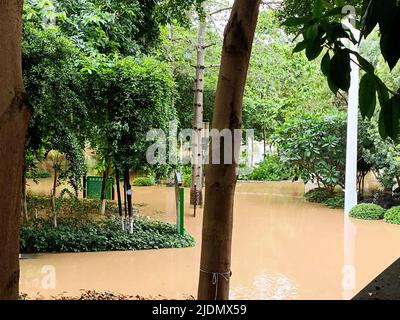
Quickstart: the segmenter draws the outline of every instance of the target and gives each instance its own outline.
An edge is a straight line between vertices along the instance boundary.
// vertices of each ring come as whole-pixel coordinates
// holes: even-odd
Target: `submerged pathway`
[[[354,246],[345,249],[344,238],[349,239],[349,234],[345,235],[342,210],[332,210],[320,205],[306,203],[303,199],[304,187],[301,183],[273,182],[269,183],[239,183],[235,200],[231,298],[236,299],[344,299],[357,293],[400,256],[400,226],[390,225],[380,221],[367,221],[351,220],[355,231],[351,236]],[[186,195],[186,228],[198,240],[195,248],[148,251],[34,255],[21,260],[21,270],[20,291],[33,296],[40,295],[47,298],[61,294],[78,295],[81,289],[108,291],[129,295],[154,296],[161,295],[173,299],[196,295],[200,254],[202,213],[200,209],[195,219]],[[144,205],[141,210],[151,218],[174,222],[174,189],[163,187],[144,187],[134,189],[134,202]],[[354,268],[347,265],[349,254]]]

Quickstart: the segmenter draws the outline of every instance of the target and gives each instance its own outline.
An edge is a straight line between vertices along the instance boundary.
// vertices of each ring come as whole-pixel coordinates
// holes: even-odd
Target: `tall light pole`
[[[351,83],[348,95],[347,141],[346,152],[346,164],[345,187],[345,204],[344,227],[344,257],[342,273],[343,277],[342,279],[343,299],[349,300],[353,297],[356,286],[356,276],[355,259],[354,255],[355,251],[355,244],[357,229],[355,225],[351,222],[349,214],[352,208],[357,205],[357,165],[358,159],[357,155],[358,147],[358,116],[359,94],[359,66],[351,59]],[[360,31],[355,28],[356,14],[355,8],[350,6],[346,6],[343,13],[348,15],[342,23],[344,28],[348,29],[353,35],[355,39],[360,39]],[[356,53],[359,49],[358,44],[350,43],[350,49]]]
[[[358,129],[358,116],[359,94],[359,75],[360,69],[357,63],[351,60],[351,83],[348,95],[348,107],[347,130],[346,162],[345,185],[345,214],[348,216],[351,210],[357,203],[357,173]],[[352,32],[356,40],[360,38],[360,31],[355,28],[352,23],[353,18],[355,22],[355,17],[350,15],[342,22],[343,26]],[[355,52],[359,51],[358,45],[351,42],[350,49]]]

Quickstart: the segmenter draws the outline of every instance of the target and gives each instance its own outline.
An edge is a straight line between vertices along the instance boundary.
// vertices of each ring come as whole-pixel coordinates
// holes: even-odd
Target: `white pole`
[[[344,262],[342,271],[343,279],[342,277],[343,299],[349,300],[353,297],[356,286],[355,249],[355,244],[357,229],[350,219],[349,214],[351,210],[358,203],[357,194],[357,166],[358,136],[358,115],[359,93],[359,67],[355,62],[351,61],[351,83],[349,91],[348,106],[347,135],[346,160],[345,193],[344,237]],[[346,6],[353,15],[349,15],[343,23],[343,26],[351,31],[356,39],[360,39],[360,32],[354,27],[355,17],[355,11],[354,7]],[[358,52],[358,46],[351,43],[349,48],[353,51]]]
[[[351,61],[351,83],[349,91],[348,106],[347,133],[346,162],[345,187],[345,214],[348,216],[351,210],[357,203],[357,160],[358,140],[357,142],[358,134],[358,116],[359,94],[359,67],[355,62]],[[356,39],[359,39],[360,32],[347,22],[345,24],[351,31]],[[350,50],[358,52],[358,45],[351,43]]]

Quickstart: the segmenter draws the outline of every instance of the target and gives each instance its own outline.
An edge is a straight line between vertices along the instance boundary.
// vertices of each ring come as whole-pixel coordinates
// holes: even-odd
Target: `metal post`
[[[348,216],[352,208],[356,205],[358,200],[357,195],[357,169],[358,121],[359,88],[359,67],[355,62],[351,61],[351,83],[349,91],[348,111],[347,128],[346,166],[345,185],[345,214]],[[344,23],[351,31],[354,35],[356,39],[359,39],[360,32],[356,29],[348,22]],[[358,45],[351,43],[351,50],[358,52]]]
[[[196,198],[194,202],[194,217],[196,217],[196,210],[198,201],[197,200],[198,193],[197,192],[197,185],[195,182],[194,187],[194,194]]]

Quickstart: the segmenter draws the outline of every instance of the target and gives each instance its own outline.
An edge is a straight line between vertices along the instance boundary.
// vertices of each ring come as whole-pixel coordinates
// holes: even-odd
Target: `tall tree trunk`
[[[53,186],[51,193],[51,202],[52,210],[55,211],[56,209],[56,193],[58,177],[58,171],[56,166],[54,169]]]
[[[132,188],[130,182],[130,178],[129,169],[127,168],[126,167],[124,173],[124,177],[126,188],[126,194],[127,208],[129,219],[129,223],[128,228],[129,226],[129,231],[132,235],[133,231],[133,223],[132,204]]]
[[[28,123],[30,118],[31,112],[26,99],[22,78],[21,51],[21,32],[22,0],[2,0],[0,4],[0,157],[1,161],[0,172],[0,300],[7,299],[17,299],[19,292],[19,230],[21,207],[21,197],[22,187],[21,180],[24,163],[24,150],[26,139]]]
[[[194,86],[193,126],[193,129],[196,134],[192,139],[192,172],[190,194],[190,203],[193,205],[203,205],[202,192],[203,186],[203,161],[202,138],[203,120],[204,106],[203,108],[204,100],[204,84],[205,62],[205,46],[206,22],[204,17],[200,17],[199,24],[197,50],[196,76]]]
[[[108,180],[110,171],[110,167],[106,167],[106,168],[103,173],[103,179],[101,193],[101,205],[100,212],[103,216],[105,214],[106,206],[106,196]]]
[[[119,214],[121,218],[123,214],[122,211],[122,202],[121,198],[120,181],[120,176],[119,169],[117,168],[115,168],[115,177],[116,183],[117,195],[117,199]]]
[[[209,164],[206,168],[206,184],[202,239],[201,260],[198,294],[198,299],[205,300],[215,299],[220,300],[228,299],[231,267],[231,250],[234,196],[237,178],[238,166],[237,159],[233,156],[233,164],[223,164],[222,159],[220,164]],[[227,129],[231,130],[240,129],[242,124],[242,115],[243,95],[248,69],[254,35],[258,17],[260,0],[235,0],[229,21],[225,31],[219,79],[217,88],[213,124],[213,128],[220,130]],[[225,153],[221,151],[221,158]]]

